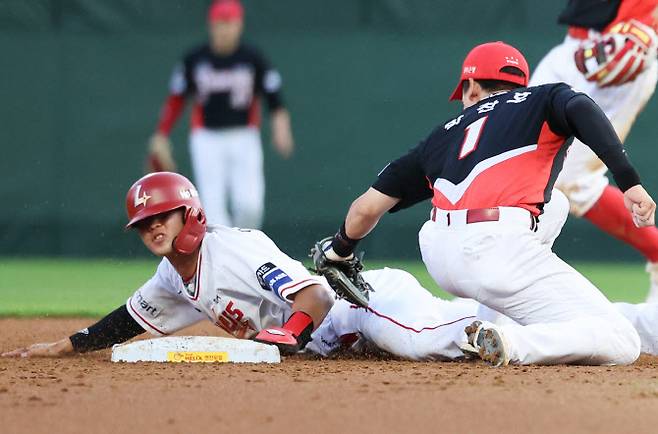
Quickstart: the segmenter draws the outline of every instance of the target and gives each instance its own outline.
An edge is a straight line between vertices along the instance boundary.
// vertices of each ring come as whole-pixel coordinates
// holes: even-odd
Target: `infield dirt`
[[[0,434],[39,433],[151,433],[166,434],[254,432],[283,433],[425,433],[499,433],[658,433],[658,357],[643,356],[635,365],[625,367],[583,367],[575,366],[490,368],[478,363],[448,363],[350,359],[315,360],[299,356],[286,358],[277,365],[192,364],[116,364],[109,361],[109,351],[56,359],[0,359]],[[89,319],[0,319],[0,352],[33,343],[58,339],[89,324]],[[184,334],[219,334],[219,329],[206,325],[186,330]]]

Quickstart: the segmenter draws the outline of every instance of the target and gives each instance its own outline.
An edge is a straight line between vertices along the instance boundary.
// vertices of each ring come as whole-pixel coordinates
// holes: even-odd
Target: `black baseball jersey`
[[[505,92],[495,93],[463,111],[459,116],[434,129],[429,136],[404,156],[390,163],[381,173],[372,187],[387,195],[402,199],[390,212],[404,208],[431,197],[434,206],[445,210],[481,208],[500,206],[523,207],[536,215],[540,214],[543,204],[550,200],[551,191],[562,166],[573,133],[565,115],[566,104],[573,97],[579,94],[564,83],[516,89]]]
[[[255,48],[242,44],[231,55],[221,56],[213,52],[208,43],[193,50],[185,56],[181,64],[176,67],[171,80],[170,89],[173,95],[194,96],[196,103],[195,108],[198,112],[193,114],[193,125],[211,128],[220,128],[253,125],[257,125],[259,121],[259,97],[264,96],[271,111],[283,106],[280,92],[281,78],[279,74]]]
[[[622,0],[569,0],[568,4],[558,17],[558,23],[567,25],[595,29],[601,31],[616,18]]]

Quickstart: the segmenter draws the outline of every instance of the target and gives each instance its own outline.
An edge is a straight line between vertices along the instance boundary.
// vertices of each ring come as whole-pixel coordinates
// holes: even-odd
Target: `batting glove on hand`
[[[361,307],[368,307],[369,292],[374,290],[371,286],[363,277],[360,272],[364,269],[360,258],[352,254],[348,257],[339,257],[331,248],[331,244],[332,238],[330,237],[317,242],[311,250],[310,256],[313,260],[314,266],[315,267],[312,271],[325,277],[327,281],[338,297],[346,299],[349,302]]]
[[[277,346],[281,354],[286,355],[294,354],[303,349],[310,340],[313,329],[313,320],[309,315],[301,311],[295,311],[286,323],[281,327],[271,327],[260,331],[254,339],[257,342]]]

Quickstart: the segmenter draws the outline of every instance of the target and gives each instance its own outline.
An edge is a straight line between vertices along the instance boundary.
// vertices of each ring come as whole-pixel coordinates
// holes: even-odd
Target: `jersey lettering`
[[[531,94],[531,92],[515,92],[512,99],[510,99],[506,100],[506,103],[514,103],[516,104],[521,103],[527,100],[527,99]]]
[[[444,128],[446,131],[460,123],[464,116],[465,115],[461,115],[456,118],[450,121],[444,125]]]
[[[465,129],[465,137],[461,147],[460,153],[457,159],[463,159],[477,148],[477,145],[481,136],[483,128],[488,116],[485,116],[475,121],[469,125]]]
[[[492,111],[500,101],[496,100],[495,101],[487,102],[483,104],[477,108],[477,112],[480,114]]]
[[[195,80],[201,101],[205,101],[211,93],[227,92],[230,96],[230,104],[232,109],[244,109],[248,107],[252,100],[254,75],[251,69],[244,66],[240,66],[230,69],[217,70],[213,68],[208,64],[202,64],[197,69],[195,75]]]
[[[148,314],[153,318],[156,318],[159,314],[159,310],[146,300],[142,295],[140,291],[139,290],[136,294],[138,304],[142,310],[143,311]]]
[[[237,337],[244,337],[249,329],[253,329],[246,320],[242,311],[234,307],[233,301],[230,301],[218,319],[216,324],[225,331]]]

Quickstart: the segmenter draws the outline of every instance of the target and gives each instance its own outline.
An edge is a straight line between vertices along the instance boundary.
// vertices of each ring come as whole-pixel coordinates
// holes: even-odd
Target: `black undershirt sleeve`
[[[124,342],[147,331],[132,318],[124,304],[106,316],[93,325],[69,337],[76,352],[85,352],[98,350],[111,347],[112,345]]]
[[[433,192],[425,175],[420,160],[420,146],[413,149],[405,155],[392,162],[383,169],[378,176],[378,178],[372,186],[375,190],[392,197],[398,198],[401,200],[388,212],[393,213],[411,206],[417,203],[432,197]]]
[[[617,185],[623,192],[634,186],[640,184],[639,174],[632,165],[612,125],[605,114],[593,100],[584,94],[575,92],[566,86],[561,86],[553,100],[552,108],[549,123],[554,131],[565,136],[573,135],[593,150],[608,168],[612,174]]]

